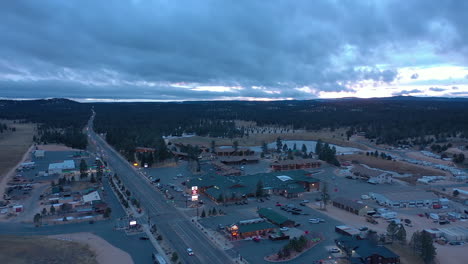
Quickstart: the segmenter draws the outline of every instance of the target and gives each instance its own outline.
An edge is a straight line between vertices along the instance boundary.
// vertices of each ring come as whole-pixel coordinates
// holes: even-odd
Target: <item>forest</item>
[[[26,101],[0,100],[0,119],[17,120],[20,122],[30,122],[38,124],[38,128],[37,135],[33,137],[35,142],[44,144],[51,143],[60,143],[73,148],[85,149],[87,145],[87,139],[82,130],[91,114],[91,109],[90,105],[78,103],[70,100],[62,99],[48,99],[46,100],[32,100]]]
[[[354,98],[280,101],[264,102],[238,101],[216,101],[154,103],[80,103],[64,99],[22,101],[0,100],[0,119],[23,120],[20,122],[33,122],[39,124],[38,135],[34,140],[44,143],[63,143],[70,147],[86,148],[86,138],[82,131],[91,113],[91,106],[96,110],[95,130],[100,133],[105,133],[107,141],[119,150],[130,160],[134,160],[136,147],[149,147],[157,149],[152,157],[146,157],[151,163],[168,159],[170,155],[162,136],[179,136],[185,133],[192,133],[202,136],[233,138],[249,136],[249,127],[236,126],[235,120],[253,121],[259,126],[273,126],[292,131],[296,129],[317,130],[324,128],[336,129],[345,126],[348,137],[359,131],[378,144],[383,143],[394,145],[410,143],[429,146],[436,143],[444,143],[448,137],[468,138],[468,99],[397,97],[390,98],[358,99]]]

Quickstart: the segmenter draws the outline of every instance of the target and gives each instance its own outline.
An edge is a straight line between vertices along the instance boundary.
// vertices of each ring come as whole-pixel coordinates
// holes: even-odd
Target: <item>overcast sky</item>
[[[361,97],[376,97],[402,95],[427,96],[468,97],[468,1],[386,0],[373,1],[355,0],[314,1],[212,0],[177,1],[135,0],[55,0],[14,1],[0,1],[0,97],[23,98],[63,97],[85,100],[131,99],[148,100],[194,100],[239,99],[248,100],[329,98],[354,96]]]

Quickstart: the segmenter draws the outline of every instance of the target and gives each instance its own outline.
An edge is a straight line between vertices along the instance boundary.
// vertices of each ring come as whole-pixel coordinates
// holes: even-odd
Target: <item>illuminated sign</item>
[[[192,201],[197,201],[198,199],[198,195],[194,195],[191,197]]]
[[[138,166],[138,163],[134,162],[136,163],[133,163],[134,166]]]
[[[198,195],[198,187],[197,186],[193,186],[191,187],[192,195]]]
[[[131,220],[133,221],[130,221],[129,225],[131,226],[135,226],[137,224],[136,220]]]

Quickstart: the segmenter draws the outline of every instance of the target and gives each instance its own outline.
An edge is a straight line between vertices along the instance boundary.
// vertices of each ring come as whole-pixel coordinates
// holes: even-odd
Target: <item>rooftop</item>
[[[263,222],[252,223],[246,224],[240,224],[238,225],[239,229],[239,232],[242,233],[258,231],[275,228],[276,226],[267,221],[263,221]]]
[[[404,192],[393,192],[383,193],[381,194],[393,201],[401,201],[420,200],[433,200],[438,199],[438,196],[431,192],[421,191],[408,191]]]
[[[270,208],[261,208],[258,210],[258,214],[262,217],[263,217],[276,224],[280,225],[284,223],[289,220],[288,218],[274,211]]]
[[[352,200],[346,198],[340,197],[336,197],[338,198],[333,199],[333,202],[339,203],[340,204],[351,208],[356,210],[360,210],[368,206],[365,205],[360,203],[358,203]]]

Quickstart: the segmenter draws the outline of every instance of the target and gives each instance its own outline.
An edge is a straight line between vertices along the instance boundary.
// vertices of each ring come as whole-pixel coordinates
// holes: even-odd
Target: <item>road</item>
[[[99,150],[100,154],[104,156],[107,163],[119,177],[125,185],[140,202],[146,213],[151,217],[151,221],[156,225],[159,232],[178,254],[183,263],[232,263],[231,259],[224,251],[217,247],[185,216],[173,206],[167,203],[167,200],[121,156],[100,137],[93,130],[94,112],[88,123],[87,131],[89,138],[89,144]],[[186,252],[186,248],[192,248],[195,254],[194,256],[189,256]]]

